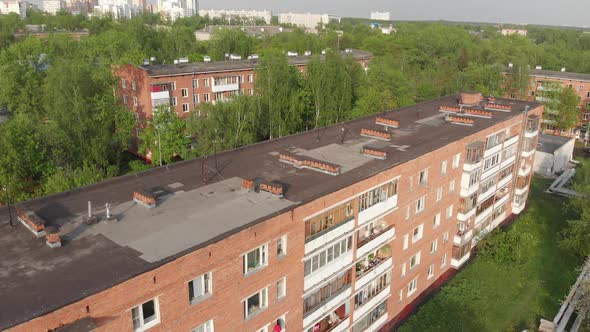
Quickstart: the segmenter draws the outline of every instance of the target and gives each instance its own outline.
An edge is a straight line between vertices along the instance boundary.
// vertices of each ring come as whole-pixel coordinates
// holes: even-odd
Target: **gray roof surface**
[[[564,145],[568,142],[575,139],[574,138],[545,134],[540,134],[538,142],[537,151],[543,152],[545,153],[552,154],[558,149]]]
[[[228,71],[237,71],[253,69],[258,65],[259,59],[252,59],[250,60],[232,60],[224,61],[202,62],[172,64],[152,65],[143,65],[138,67],[147,71],[148,75],[152,77],[190,74],[223,72]],[[351,53],[346,53],[342,52],[343,55],[350,55],[356,60],[373,58],[371,53],[359,50],[352,50]],[[309,56],[295,56],[287,58],[290,65],[303,65],[308,63],[312,57]],[[322,54],[321,56],[322,60],[324,57]]]
[[[542,77],[545,77],[557,79],[573,80],[578,81],[590,81],[590,74],[580,73],[555,71],[545,70],[531,69],[531,75]]]
[[[247,146],[212,156],[199,158],[112,179],[93,185],[21,203],[20,209],[34,211],[50,225],[61,225],[64,247],[52,249],[19,223],[12,229],[8,224],[8,209],[0,206],[0,300],[0,330],[45,314],[153,269],[190,252],[216,242],[262,221],[367,178],[518,115],[526,105],[537,107],[540,103],[503,99],[497,102],[513,105],[513,112],[493,112],[492,119],[476,118],[474,126],[462,126],[444,122],[444,115],[438,111],[440,105],[458,105],[457,95],[439,99],[299,134]],[[336,176],[307,169],[298,169],[277,159],[280,152],[309,157],[342,166],[342,174]],[[286,189],[284,199],[265,193],[249,193],[240,188],[240,180],[257,178],[283,183]],[[375,117],[384,115],[400,121],[400,129],[389,129],[393,140],[386,142],[360,136],[361,128],[385,130],[375,123]],[[111,203],[118,221],[104,221],[90,226],[80,222],[87,211],[87,201],[92,201],[98,216],[104,218],[104,203]],[[159,195],[159,206],[151,210],[132,202],[132,193],[138,190],[147,190]],[[362,145],[369,145],[388,153],[387,159],[379,160],[359,155]]]

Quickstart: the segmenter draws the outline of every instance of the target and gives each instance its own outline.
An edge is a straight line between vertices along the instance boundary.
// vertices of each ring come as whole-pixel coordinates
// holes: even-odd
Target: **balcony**
[[[341,255],[337,258],[328,263],[320,269],[304,277],[304,289],[307,290],[323,282],[327,279],[335,275],[339,272],[348,267],[353,263],[353,251],[349,250]]]
[[[454,244],[459,246],[463,245],[469,241],[472,238],[473,234],[473,229],[468,229],[470,230],[458,231],[454,237]]]
[[[355,306],[354,317],[362,317],[372,309],[389,297],[391,293],[391,285],[387,283],[383,288],[379,289],[375,289],[365,300],[364,298],[361,304],[357,305],[357,299],[355,296]]]
[[[495,154],[501,151],[503,146],[501,145],[503,144],[498,144],[494,146],[489,148],[490,149],[485,150],[484,154],[484,158],[486,158]]]
[[[219,93],[231,91],[238,91],[240,88],[239,84],[239,80],[237,76],[229,76],[227,77],[223,77],[215,78],[213,79],[212,90],[213,93]]]
[[[390,271],[393,265],[393,259],[390,257],[386,259],[381,260],[371,267],[363,270],[362,275],[361,273],[360,277],[357,271],[357,276],[355,284],[355,288],[358,289],[362,288],[377,277],[388,271]]]
[[[349,303],[350,302],[346,301],[336,308],[332,310],[324,317],[318,321],[314,324],[309,326],[305,331],[308,332],[340,332],[347,331],[349,327],[350,323],[349,319],[350,313]]]
[[[538,115],[532,115],[527,118],[527,120],[525,130],[525,138],[532,138],[538,135],[539,129],[539,125],[540,119]]]
[[[524,146],[522,151],[521,153],[522,157],[526,158],[530,157],[535,154],[536,150],[537,149],[533,146],[529,146]]]
[[[469,172],[481,167],[481,163],[483,159],[483,155],[485,143],[481,141],[476,141],[468,144],[467,149],[466,158],[465,158],[463,167],[464,171]]]
[[[333,241],[354,230],[354,215],[337,224],[331,227],[325,229],[306,238],[305,249],[305,255]]]
[[[304,312],[303,326],[306,326],[318,320],[332,312],[337,308],[341,307],[342,303],[348,300],[352,295],[351,284],[345,285],[332,296],[317,305],[307,309],[307,312]]]
[[[358,225],[360,226],[394,211],[398,208],[397,201],[398,197],[397,193],[387,199],[368,208],[358,213]]]
[[[508,174],[501,178],[500,179],[498,182],[497,186],[499,187],[503,187],[509,183],[512,179],[512,173],[508,173]]]
[[[516,155],[513,155],[509,157],[504,159],[501,163],[500,166],[500,168],[504,168],[509,165],[515,162],[516,158]]]
[[[525,177],[530,174],[531,170],[531,166],[529,164],[525,164],[524,166],[519,167],[518,173],[518,177],[519,176]]]
[[[506,193],[501,195],[498,194],[496,197],[496,202],[494,203],[494,207],[496,208],[503,205],[506,201],[507,202],[510,197],[509,193],[508,188],[504,188],[506,189]]]
[[[472,206],[469,210],[465,211],[459,211],[457,215],[457,220],[460,221],[466,221],[474,215],[475,215],[476,210],[475,206]]]
[[[392,226],[387,226],[385,223],[385,227],[375,228],[358,237],[357,248],[357,257],[361,257],[374,250],[388,243],[395,238],[395,228]]]
[[[361,278],[365,275],[372,271],[382,263],[392,257],[391,248],[389,245],[385,245],[374,252],[367,255],[360,260],[356,264],[356,274],[357,280]]]
[[[504,148],[505,148],[514,144],[519,141],[519,135],[515,135],[511,137],[504,142]]]
[[[452,258],[451,261],[451,266],[456,269],[457,269],[463,265],[470,257],[470,253],[467,254],[459,259]]]
[[[479,213],[478,213],[475,219],[474,225],[476,225],[487,218],[487,217],[491,215],[493,208],[493,206],[491,205]]]

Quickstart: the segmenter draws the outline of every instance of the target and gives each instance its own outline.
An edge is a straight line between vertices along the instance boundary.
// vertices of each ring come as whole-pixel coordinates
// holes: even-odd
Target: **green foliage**
[[[524,329],[535,330],[540,317],[553,317],[561,304],[559,300],[567,294],[571,285],[575,282],[578,272],[576,268],[582,261],[557,247],[558,231],[566,224],[560,207],[563,199],[553,197],[543,193],[551,181],[533,179],[527,210],[507,230],[490,233],[478,247],[478,252],[474,259],[467,265],[447,284],[400,327],[399,331],[520,331]]]
[[[100,181],[106,178],[106,174],[105,171],[95,166],[85,165],[81,167],[73,169],[57,169],[50,175],[46,177],[43,186],[43,194],[47,195],[73,189],[76,188],[89,185]]]
[[[560,247],[582,257],[590,256],[590,207],[588,203],[590,196],[590,160],[583,159],[581,165],[576,168],[576,174],[572,185],[574,190],[581,196],[571,199],[567,206],[568,211],[572,214],[567,221],[567,226],[560,233],[561,237],[559,243]]]
[[[192,155],[190,148],[191,141],[187,134],[187,122],[182,119],[175,113],[166,108],[160,108],[154,112],[153,120],[149,122],[147,127],[140,133],[140,145],[139,149],[140,153],[145,154],[151,153],[152,159],[155,166],[159,165],[160,157],[163,163],[170,163],[178,157],[185,159]]]

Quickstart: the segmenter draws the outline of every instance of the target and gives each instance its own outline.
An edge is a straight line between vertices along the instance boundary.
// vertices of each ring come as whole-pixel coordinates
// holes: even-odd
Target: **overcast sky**
[[[349,17],[369,17],[371,11],[390,11],[392,20],[444,20],[507,23],[581,26],[590,26],[590,0],[448,0],[303,0],[199,0],[199,7],[203,9],[261,9],[271,10],[274,14],[291,11],[296,12],[304,12],[327,13]]]

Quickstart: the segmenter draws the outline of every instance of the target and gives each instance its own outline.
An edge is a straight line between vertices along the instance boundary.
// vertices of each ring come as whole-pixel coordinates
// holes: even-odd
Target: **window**
[[[486,141],[486,149],[490,149],[501,144],[504,140],[505,135],[505,131],[489,136]]]
[[[123,103],[126,104],[128,103],[128,97],[125,95],[123,95]]]
[[[213,332],[214,330],[213,320],[209,320],[203,324],[191,330],[191,332]]]
[[[265,244],[243,255],[244,275],[251,271],[268,265],[267,258],[268,248],[266,244]]]
[[[453,215],[453,205],[449,205],[451,206],[447,207],[446,212],[446,218],[448,219],[452,217]]]
[[[491,177],[491,178],[484,181],[481,186],[481,193],[483,194],[489,191],[490,190],[495,189],[496,181],[496,177]]]
[[[189,112],[190,108],[189,110],[189,104],[187,103],[183,103],[182,105],[182,109],[184,113]]]
[[[185,98],[188,97],[188,89],[186,88],[182,88],[181,91],[181,96]]]
[[[535,96],[535,91],[533,90],[530,91],[530,96]]]
[[[170,102],[172,106],[177,106],[177,99],[176,97],[172,97]]]
[[[459,167],[460,157],[460,153],[453,156],[452,165],[452,169],[457,169]]]
[[[433,227],[436,228],[440,226],[441,217],[441,213],[437,213],[434,218],[433,223]]]
[[[157,297],[148,301],[132,309],[132,316],[134,331],[143,331],[149,328],[158,324],[160,320],[159,315],[159,310]]]
[[[239,83],[244,83],[244,75],[240,75],[239,78]]]
[[[324,267],[325,265],[330,263],[342,255],[353,249],[352,248],[352,236],[350,236],[341,240],[329,247],[316,254],[305,260],[304,265],[304,275],[307,276]]]
[[[586,98],[590,98],[590,91],[588,91],[586,96],[588,97]]]
[[[394,180],[387,183],[376,188],[370,190],[360,195],[359,202],[359,213],[377,204],[385,201],[391,197],[397,195],[397,180]]]
[[[403,290],[400,290],[399,292],[398,299],[398,303],[402,303],[403,299]]]
[[[350,285],[352,281],[352,269],[350,269],[345,272],[332,279],[325,284],[319,288],[315,289],[312,293],[306,296],[303,301],[303,313],[305,314],[311,312],[315,310],[323,304],[325,304],[325,301],[329,299],[338,294],[342,290]]]
[[[428,279],[431,279],[434,275],[434,264],[431,264],[428,269]]]
[[[441,175],[445,175],[447,171],[447,160],[443,160],[441,163],[441,166],[440,171]]]
[[[136,81],[132,81],[132,90],[135,91],[137,90],[137,86]]]
[[[248,77],[248,82],[251,83],[254,81],[253,76],[253,74],[249,74]]]
[[[441,200],[442,198],[443,193],[443,189],[444,188],[441,187],[437,188],[436,196],[436,200],[437,202]]]
[[[590,118],[590,113],[583,113],[583,120],[589,120]]]
[[[499,153],[498,153],[486,159],[484,162],[483,170],[484,172],[493,167],[499,163],[500,155]]]
[[[176,89],[176,82],[174,81],[170,82],[169,81],[170,86],[170,90],[173,91],[177,90]]]
[[[515,93],[511,93],[510,95],[510,99],[516,99],[516,94]]]
[[[584,87],[583,85],[579,85],[578,87],[578,91],[583,91]]]
[[[192,87],[195,88],[199,88],[199,83],[198,79],[193,79],[192,82]]]
[[[420,198],[416,201],[416,213],[418,213],[425,209],[425,196],[424,196]]]
[[[480,174],[480,170],[478,169],[470,174],[469,180],[468,187],[471,187],[477,184],[479,180]]]
[[[416,290],[417,288],[417,284],[418,278],[414,278],[408,285],[407,292],[407,296],[411,296]]]
[[[204,80],[203,78],[203,83],[204,87],[209,87],[209,80],[210,79],[206,78]]]
[[[427,169],[422,171],[419,174],[419,184],[422,186],[427,184],[428,178],[428,171]]]
[[[305,240],[310,241],[327,232],[334,227],[350,221],[354,218],[354,202],[352,200],[337,206],[310,219],[305,221]]]
[[[410,219],[410,207],[409,204],[406,208],[406,212],[405,219],[408,220]]]
[[[127,87],[127,83],[126,79],[121,79],[121,85],[123,89],[126,89]]]
[[[450,181],[449,184],[449,193],[453,193],[455,189],[455,181],[454,179]]]
[[[264,288],[248,298],[244,302],[244,318],[247,319],[251,316],[254,315],[267,308],[268,304],[267,298],[268,294],[268,288]]]
[[[138,106],[138,99],[137,97],[133,97],[133,106],[136,107]]]
[[[409,236],[408,234],[405,234],[403,238],[403,250],[406,250],[408,248]]]
[[[401,277],[405,277],[406,273],[406,263],[404,262],[401,267]]]
[[[422,224],[413,229],[413,234],[412,243],[414,243],[421,239],[423,235],[423,224]]]
[[[420,264],[421,252],[418,252],[418,253],[411,257],[410,260],[410,270],[411,270],[416,267],[416,266]]]
[[[285,297],[286,295],[286,277],[284,277],[278,281],[277,282],[277,300],[279,300]]]
[[[438,248],[438,239],[435,239],[431,244],[430,252],[431,254],[436,252]]]
[[[189,299],[190,303],[193,303],[203,299],[212,293],[212,274],[213,273],[209,272],[199,276],[188,283]]]
[[[286,255],[287,253],[287,235],[282,235],[277,241],[277,255],[278,257],[282,257]]]
[[[194,94],[193,97],[193,102],[194,104],[198,104],[200,101],[199,95],[198,94]]]
[[[447,243],[449,238],[449,233],[448,231],[444,233],[443,236],[443,244]]]
[[[446,259],[447,255],[446,253],[441,257],[440,264],[441,268],[445,266],[446,266]]]
[[[390,272],[386,272],[377,278],[372,281],[355,294],[354,299],[354,309],[358,308],[366,304],[378,294],[389,286],[391,281],[391,277]]]
[[[210,100],[210,94],[208,93],[204,94],[203,95],[203,99],[205,102],[209,102]]]

